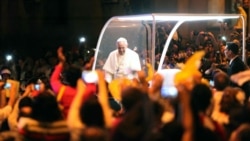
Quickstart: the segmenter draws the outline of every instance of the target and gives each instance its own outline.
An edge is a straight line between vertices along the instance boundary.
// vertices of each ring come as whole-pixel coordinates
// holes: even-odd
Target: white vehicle
[[[223,38],[223,40],[229,41],[230,36],[230,32],[232,32],[233,26],[240,18],[243,22],[243,27],[241,31],[242,37],[242,41],[245,41],[246,32],[245,25],[245,20],[243,16],[238,14],[174,14],[154,13],[152,14],[138,15],[120,16],[116,16],[109,19],[104,26],[100,34],[98,42],[96,47],[95,60],[93,67],[93,70],[100,68],[102,68],[103,63],[108,56],[111,51],[116,49],[115,43],[118,37],[123,37],[127,38],[129,44],[129,48],[133,49],[139,54],[141,61],[141,66],[145,65],[145,60],[150,60],[150,62],[156,71],[164,71],[164,60],[172,40],[178,40],[178,35],[182,35],[182,40],[190,40],[190,32],[195,30],[197,31],[212,32],[216,40]],[[167,37],[163,37],[163,43],[160,43],[161,34],[161,28],[163,27],[167,28]],[[245,50],[245,42],[242,42],[242,58],[245,62],[246,59]],[[160,52],[160,56],[156,56],[156,54]]]

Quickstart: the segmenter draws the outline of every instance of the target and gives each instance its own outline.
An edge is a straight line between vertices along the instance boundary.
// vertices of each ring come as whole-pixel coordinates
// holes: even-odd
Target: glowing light
[[[84,37],[80,37],[79,41],[82,43],[86,41],[86,38]]]
[[[215,20],[222,21],[225,19],[236,19],[240,17],[239,15],[225,14],[218,15],[210,14],[190,14],[161,14],[155,13],[157,14],[147,15],[139,15],[125,16],[113,17],[116,19],[122,21],[130,20],[135,21],[147,20],[152,21],[152,20],[161,21],[181,21],[179,20],[188,21],[193,21],[210,20]]]
[[[222,36],[221,39],[225,41],[227,40],[225,36]]]
[[[12,56],[10,55],[6,55],[6,59],[7,61],[11,61],[12,60]]]

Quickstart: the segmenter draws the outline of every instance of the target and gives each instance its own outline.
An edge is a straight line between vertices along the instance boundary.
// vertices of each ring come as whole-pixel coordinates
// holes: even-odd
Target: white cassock
[[[103,67],[103,69],[106,73],[105,72],[105,77],[107,82],[112,82],[110,81],[116,78],[127,77],[131,78],[131,72],[134,71],[139,71],[141,70],[141,66],[139,56],[137,53],[132,50],[128,48],[127,47],[124,55],[120,55],[118,51],[119,50],[115,50],[110,53]]]

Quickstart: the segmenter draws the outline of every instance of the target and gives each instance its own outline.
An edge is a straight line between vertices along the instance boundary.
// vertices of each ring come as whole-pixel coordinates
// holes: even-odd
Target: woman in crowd
[[[77,81],[80,77],[81,79],[81,68],[71,65],[73,66],[65,66],[66,60],[66,58],[63,53],[63,48],[61,47],[59,47],[57,51],[59,62],[57,66],[55,68],[51,76],[50,81],[50,82],[52,89],[56,95],[57,99],[61,106],[65,120],[67,117],[69,108],[76,93],[76,87]]]

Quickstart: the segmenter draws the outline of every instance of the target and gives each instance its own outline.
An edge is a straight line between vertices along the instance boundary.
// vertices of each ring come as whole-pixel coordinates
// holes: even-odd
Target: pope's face
[[[126,47],[127,49],[127,44],[124,42],[118,42],[117,45],[118,51],[120,55],[124,55],[125,53]]]

